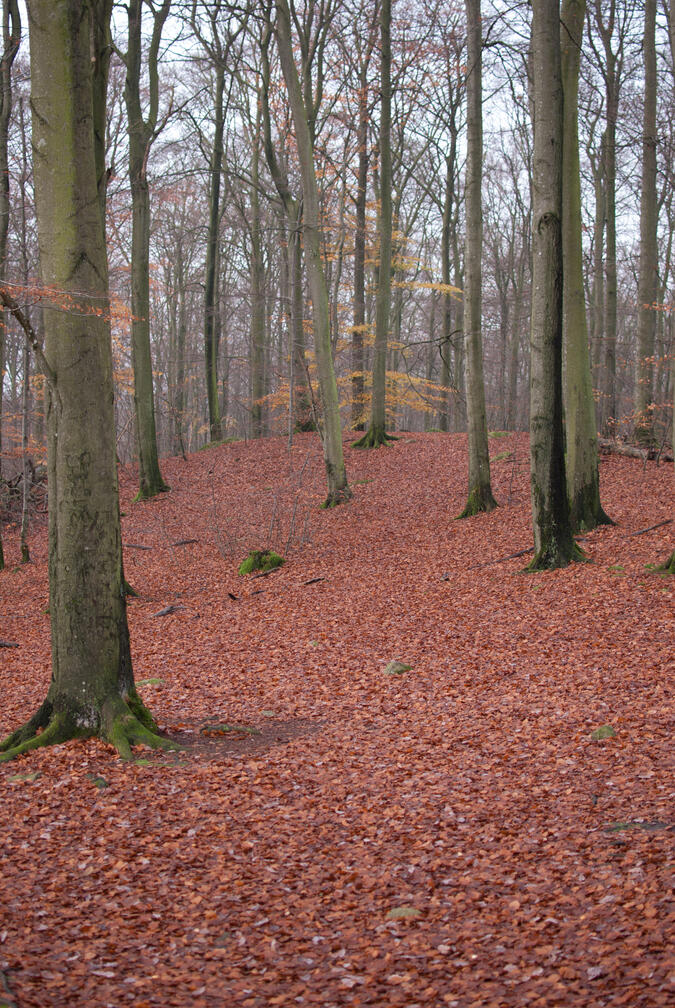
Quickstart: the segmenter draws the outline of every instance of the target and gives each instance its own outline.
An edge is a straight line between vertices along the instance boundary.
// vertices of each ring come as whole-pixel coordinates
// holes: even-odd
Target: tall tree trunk
[[[251,139],[253,144],[250,195],[250,225],[251,241],[250,264],[251,297],[250,345],[251,395],[251,435],[255,439],[263,436],[263,399],[265,392],[265,305],[263,255],[261,237],[261,222],[259,188],[259,127]],[[256,124],[260,126],[260,116]]]
[[[315,430],[308,385],[308,372],[305,352],[303,279],[302,266],[302,201],[292,194],[286,169],[277,157],[272,140],[269,101],[270,67],[269,60],[269,45],[271,26],[269,21],[270,11],[266,10],[266,29],[261,42],[262,63],[260,96],[264,146],[267,163],[282,204],[286,218],[289,247],[289,278],[291,290],[290,311],[290,375],[292,383],[290,394],[292,415],[289,439],[292,440],[293,426],[300,431]]]
[[[305,242],[305,255],[313,308],[313,326],[323,418],[323,448],[328,494],[325,505],[333,506],[351,498],[344,461],[337,387],[330,345],[330,325],[328,297],[322,261],[319,201],[314,162],[314,153],[307,113],[293,56],[290,13],[287,0],[276,0],[277,19],[276,27],[279,52],[293,117],[303,185],[304,201],[303,231]]]
[[[592,300],[593,305],[591,346],[594,388],[601,391],[605,387],[604,378],[605,288],[603,265],[603,258],[605,231],[606,190],[604,175],[604,148],[605,140],[603,135],[597,161],[592,161],[594,192],[593,271]],[[596,397],[596,426],[604,429],[605,417],[605,409],[604,396],[600,395]]]
[[[30,563],[30,553],[28,543],[29,505],[30,493],[30,481],[31,481],[28,452],[29,438],[30,367],[30,352],[28,344],[24,342],[23,355],[22,415],[22,511],[20,533],[20,546],[22,563]]]
[[[121,562],[121,542],[116,472],[111,340],[108,312],[86,312],[73,316],[56,305],[45,307],[46,338],[43,365],[49,384],[48,427],[50,612],[52,636],[52,680],[45,700],[34,716],[0,745],[0,761],[65,739],[98,734],[113,744],[124,758],[131,758],[131,744],[140,743],[168,748],[171,744],[155,735],[154,723],[136,693],[131,665]],[[98,196],[94,144],[90,24],[91,8],[78,0],[28,0],[31,52],[31,92],[38,229],[43,286],[69,294],[86,309],[108,307],[107,264]]]
[[[621,68],[623,61],[621,40],[617,52],[613,48],[613,36],[617,12],[617,0],[593,0],[595,9],[595,20],[604,47],[605,64],[602,70],[605,86],[606,126],[604,136],[604,149],[605,216],[606,230],[605,274],[605,322],[603,335],[604,365],[603,404],[604,430],[610,433],[615,430],[618,422],[617,412],[616,365],[617,320],[616,210],[616,142]]]
[[[658,284],[658,260],[657,237],[658,208],[656,187],[657,173],[656,149],[657,139],[656,123],[657,81],[655,36],[656,14],[656,0],[645,0],[643,49],[644,69],[644,96],[642,150],[642,178],[640,212],[640,251],[638,297],[638,347],[636,408],[637,414],[635,431],[638,438],[651,446],[655,437],[653,426],[655,329],[656,325],[656,303]]]
[[[550,569],[565,566],[576,558],[578,551],[572,533],[566,484],[562,406],[562,316],[563,272],[561,219],[562,209],[562,153],[563,107],[560,42],[560,16],[558,0],[537,0],[533,7],[532,52],[534,85],[533,240],[533,284],[531,320],[530,447],[531,495],[535,551],[529,570]]]
[[[669,39],[671,59],[671,70],[675,84],[675,0],[669,0],[667,8]],[[675,353],[671,352],[671,389],[673,396],[672,425],[672,442],[675,455]],[[675,575],[675,549],[668,560],[666,560],[661,569],[666,572]]]
[[[465,0],[467,23],[467,155],[465,200],[466,206],[465,282],[464,287],[464,325],[466,360],[466,384],[469,456],[468,497],[466,506],[459,517],[464,518],[483,512],[489,512],[497,506],[491,490],[488,439],[483,369],[481,277],[482,239],[483,226],[481,189],[482,179],[482,49],[480,0]]]
[[[355,206],[354,296],[351,358],[352,376],[352,402],[351,425],[354,430],[361,431],[365,429],[364,411],[365,389],[364,362],[365,308],[366,211],[367,207],[367,185],[369,162],[368,137],[368,104],[367,75],[368,63],[364,63],[360,77],[359,106],[359,117],[357,131],[358,154],[357,191]]]
[[[454,128],[451,132],[451,150],[446,160],[441,238],[441,281],[444,286],[451,287],[451,234],[454,211],[455,194],[454,190],[456,135]],[[450,291],[446,289],[442,295],[442,330],[440,344],[441,371],[440,384],[444,390],[443,405],[439,415],[439,429],[446,433],[450,428],[450,416],[449,401],[452,376],[451,360],[452,352],[453,300]]]
[[[586,5],[585,0],[563,0],[560,32],[562,80],[563,84],[562,193],[563,317],[563,338],[565,351],[564,397],[567,453],[566,468],[572,526],[576,529],[594,529],[597,524],[610,522],[600,504],[596,419],[591,378],[583,271],[578,123],[578,85],[581,49]]]
[[[371,402],[371,414],[368,431],[353,447],[372,448],[386,443],[389,437],[386,432],[386,370],[391,304],[392,232],[392,183],[391,136],[391,0],[380,0],[380,31],[381,49],[380,72],[380,119],[379,142],[380,170],[380,194],[378,220],[379,250],[379,263],[376,305],[376,321],[373,357]]]
[[[216,76],[214,110],[214,136],[209,167],[209,214],[206,257],[204,331],[205,364],[210,436],[211,441],[219,441],[222,437],[218,390],[218,357],[219,349],[216,337],[216,321],[218,294],[218,246],[220,218],[220,193],[223,153],[224,113],[223,105],[225,74],[224,64],[217,60],[214,66]]]
[[[7,244],[10,204],[10,189],[8,155],[8,144],[9,126],[12,108],[12,91],[11,68],[19,48],[21,35],[21,25],[20,14],[17,0],[2,0],[2,55],[0,65],[0,284],[6,279],[7,261]],[[0,486],[2,482],[2,431],[5,352],[5,337],[7,314],[3,308],[0,312]],[[0,525],[0,570],[4,570],[4,555]]]
[[[149,263],[150,203],[147,173],[147,161],[151,145],[156,135],[158,108],[158,52],[163,26],[169,11],[170,0],[166,0],[153,12],[154,24],[148,59],[149,89],[150,98],[148,114],[144,120],[141,104],[141,69],[142,47],[141,29],[143,0],[128,0],[128,44],[125,91],[128,120],[129,160],[132,206],[131,307],[132,313],[131,333],[135,412],[139,459],[139,491],[136,499],[145,499],[169,489],[161,475],[158,458],[150,335]]]

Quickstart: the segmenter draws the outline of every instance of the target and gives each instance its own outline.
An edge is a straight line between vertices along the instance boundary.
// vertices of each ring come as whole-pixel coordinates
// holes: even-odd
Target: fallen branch
[[[306,586],[323,581],[325,577],[314,577],[303,583],[305,587]]]
[[[20,645],[17,643],[8,641],[0,640],[0,648],[19,648]]]
[[[146,551],[151,551],[153,547],[139,544],[127,543],[123,545],[128,548]]]
[[[188,539],[183,539],[178,541],[171,544],[171,546],[175,547],[180,546],[184,546],[190,544],[196,544],[200,541],[197,539],[192,538]]]
[[[668,462],[673,462],[673,453],[665,450],[659,451],[655,448],[647,449],[640,448],[635,445],[627,444],[613,439],[605,438],[598,438],[598,444],[599,450],[606,454],[615,454],[638,459],[644,463],[649,460],[654,460],[658,459]]]
[[[534,546],[522,549],[513,553],[495,560],[473,565],[469,569],[481,568],[498,564],[508,560],[521,557],[534,552]],[[442,576],[441,580],[446,581],[452,577],[451,573],[447,573]]]
[[[672,519],[666,519],[657,523],[646,528],[630,534],[626,537],[633,537],[641,535],[664,526],[672,523]]]
[[[177,611],[184,610],[186,606],[178,605],[170,605],[155,613],[151,614],[151,618],[158,617],[166,616],[173,613]]]

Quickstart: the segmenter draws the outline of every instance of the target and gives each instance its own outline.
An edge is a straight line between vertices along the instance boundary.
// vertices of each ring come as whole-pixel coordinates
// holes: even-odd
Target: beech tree
[[[467,28],[467,159],[465,193],[466,219],[464,306],[464,327],[466,362],[466,381],[469,459],[468,497],[466,506],[459,517],[463,518],[495,509],[496,503],[491,490],[484,380],[483,376],[481,270],[483,219],[481,190],[483,153],[482,146],[482,38],[480,0],[466,0]]]
[[[151,6],[153,26],[148,58],[149,106],[144,117],[141,100],[142,17],[145,0],[128,0],[128,45],[125,60],[126,70],[125,97],[128,119],[129,164],[132,204],[131,305],[132,315],[132,353],[134,373],[134,398],[139,459],[139,485],[138,499],[148,498],[169,489],[161,475],[158,458],[150,335],[149,260],[150,204],[147,170],[149,151],[158,131],[159,96],[158,55],[162,32],[170,7],[170,0],[164,0],[157,8]]]
[[[97,182],[94,122],[94,75],[101,65],[91,59],[93,31],[102,6],[95,0],[28,0],[34,159],[42,284],[55,294],[55,302],[44,308],[46,338],[42,362],[48,389],[49,562],[52,678],[45,700],[32,718],[0,744],[0,760],[72,738],[100,735],[128,759],[134,743],[170,749],[171,743],[157,735],[155,723],[136,692],[131,662],[123,578],[115,448],[111,344],[106,253]],[[59,298],[71,298],[82,309],[75,314],[63,310]]]
[[[566,483],[562,405],[562,330],[563,282],[562,227],[562,163],[563,107],[560,38],[560,12],[558,0],[539,0],[534,4],[531,40],[534,94],[533,225],[533,286],[531,315],[530,446],[531,498],[535,547],[535,555],[527,570],[562,568],[581,556],[573,537]]]
[[[7,259],[7,244],[10,207],[9,203],[10,193],[8,155],[8,143],[9,125],[12,108],[11,68],[19,48],[21,35],[21,22],[17,0],[2,0],[2,55],[0,63],[0,284],[6,279]],[[0,314],[0,484],[2,479],[2,386],[4,367],[5,345],[6,313],[4,309]],[[4,570],[4,556],[0,526],[0,570]]]
[[[572,522],[574,529],[589,529],[610,521],[600,504],[596,419],[591,376],[583,273],[578,123],[578,82],[586,0],[562,0],[560,35],[564,109],[562,155],[562,252],[564,265],[563,286],[563,337],[565,349],[564,393],[567,459],[566,468]]]
[[[335,506],[351,497],[344,460],[337,387],[331,347],[328,296],[322,260],[320,212],[318,192],[314,163],[313,136],[293,54],[290,11],[287,0],[276,0],[276,34],[281,64],[288,91],[295,129],[303,187],[303,233],[305,244],[305,256],[312,302],[312,317],[323,418],[322,442],[328,490],[325,506]]]
[[[658,258],[657,239],[658,207],[656,186],[657,176],[657,134],[656,123],[657,101],[657,81],[655,36],[656,18],[656,0],[645,0],[644,11],[643,57],[644,63],[644,93],[642,135],[642,172],[640,206],[640,248],[638,294],[638,342],[636,416],[636,435],[648,445],[653,441],[654,365],[656,322],[656,304],[658,285]]]
[[[379,154],[380,195],[378,216],[379,260],[376,305],[376,324],[372,374],[371,415],[367,433],[352,446],[359,448],[373,448],[386,443],[389,437],[386,432],[386,375],[387,353],[391,307],[392,240],[392,168],[391,143],[391,0],[380,0],[380,109]]]

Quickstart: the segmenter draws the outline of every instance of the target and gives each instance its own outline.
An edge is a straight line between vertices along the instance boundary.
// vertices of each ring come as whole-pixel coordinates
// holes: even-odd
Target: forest
[[[675,354],[672,317],[672,110],[675,105],[675,6],[667,0],[534,0],[530,3],[381,0],[3,0],[0,78],[0,762],[0,1007],[288,1005],[668,1005],[673,990],[672,805]]]

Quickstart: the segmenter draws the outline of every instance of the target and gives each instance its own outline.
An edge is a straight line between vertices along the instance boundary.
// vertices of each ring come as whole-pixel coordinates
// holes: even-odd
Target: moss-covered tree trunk
[[[156,134],[158,111],[158,53],[163,25],[169,12],[170,0],[166,0],[153,11],[153,32],[148,56],[149,106],[147,117],[143,117],[141,102],[142,18],[143,0],[130,0],[128,7],[128,50],[126,58],[125,98],[128,118],[129,164],[132,204],[131,304],[132,314],[131,333],[136,429],[139,457],[139,499],[148,498],[168,489],[159,469],[155,416],[152,362],[150,340],[149,250],[150,222],[150,204],[147,169],[149,151]]]
[[[585,0],[563,0],[561,15],[561,66],[563,85],[563,146],[562,243],[564,268],[563,291],[563,337],[565,349],[564,395],[567,457],[566,469],[572,524],[575,529],[592,529],[609,520],[600,503],[596,419],[591,375],[583,271],[578,124],[578,87],[580,60],[586,5]]]
[[[313,146],[307,112],[293,55],[290,14],[287,0],[276,0],[277,19],[276,30],[280,59],[289,97],[295,129],[303,185],[304,203],[303,232],[305,243],[305,257],[312,301],[313,325],[323,420],[323,450],[328,492],[325,506],[333,506],[351,498],[344,461],[337,385],[332,357],[328,297],[323,265],[318,187],[315,174]]]
[[[550,569],[565,566],[579,554],[572,533],[566,483],[562,408],[562,305],[563,283],[562,232],[562,152],[563,106],[558,0],[538,0],[533,8],[532,45],[534,88],[533,233],[533,274],[531,319],[530,444],[531,497],[535,547],[535,555],[529,570]]]
[[[497,506],[491,489],[483,367],[482,334],[481,260],[483,223],[482,218],[482,43],[480,0],[466,0],[467,32],[467,158],[465,194],[466,212],[465,274],[464,293],[464,320],[469,461],[468,494],[466,507],[459,517],[463,518],[492,510]]]
[[[70,315],[57,304],[44,308],[48,386],[49,559],[52,677],[46,699],[32,718],[0,745],[0,761],[66,739],[99,734],[128,759],[135,742],[168,748],[170,743],[156,735],[153,720],[136,694],[131,663],[122,570],[116,469],[112,366],[106,255],[98,197],[94,147],[90,26],[91,6],[84,0],[29,0],[34,164],[42,284],[72,297],[84,310]]]

